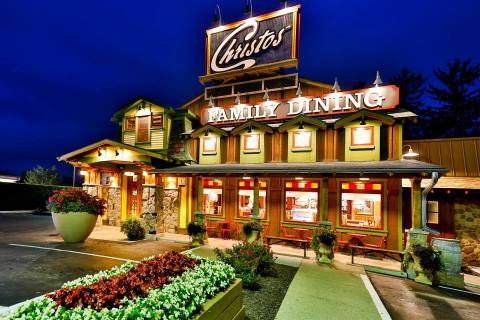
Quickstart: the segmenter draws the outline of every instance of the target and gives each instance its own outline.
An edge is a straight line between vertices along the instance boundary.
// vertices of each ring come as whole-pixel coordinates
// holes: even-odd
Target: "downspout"
[[[423,230],[436,235],[440,234],[440,232],[431,228],[427,226],[427,197],[429,192],[431,191],[438,181],[439,177],[439,173],[437,172],[432,172],[431,180],[428,186],[426,186],[424,190],[422,192],[422,200],[421,204],[422,210],[422,228]]]

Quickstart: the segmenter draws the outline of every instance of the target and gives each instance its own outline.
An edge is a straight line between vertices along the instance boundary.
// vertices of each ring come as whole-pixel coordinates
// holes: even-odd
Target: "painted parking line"
[[[19,244],[9,244],[10,246],[23,247],[30,248],[53,251],[70,253],[84,255],[115,260],[127,262],[130,262],[139,263],[140,261],[133,260],[115,257],[102,255],[95,254],[69,250],[60,249],[47,247],[36,246]]]
[[[360,274],[361,279],[362,279],[365,286],[370,295],[379,314],[382,320],[392,320],[392,319],[380,298],[369,279],[368,276],[364,275],[365,274]]]

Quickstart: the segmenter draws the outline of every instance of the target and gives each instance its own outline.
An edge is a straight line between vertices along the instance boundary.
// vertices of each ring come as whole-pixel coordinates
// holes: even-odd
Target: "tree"
[[[438,68],[433,72],[436,78],[439,82],[439,86],[429,85],[429,92],[434,100],[438,101],[440,104],[435,120],[437,124],[434,128],[433,134],[437,134],[445,136],[463,136],[476,135],[480,134],[480,89],[478,85],[480,78],[480,64],[474,64],[469,60],[461,60],[457,58],[454,61],[447,64],[447,68],[443,70]]]
[[[52,166],[50,170],[39,165],[35,169],[30,170],[25,173],[25,182],[28,184],[52,185],[58,185],[60,181],[60,176],[55,166]]]
[[[420,73],[412,72],[408,68],[404,68],[397,74],[393,76],[390,80],[391,83],[396,85],[400,90],[400,97],[399,106],[418,115],[419,117],[417,124],[407,123],[404,130],[406,138],[418,138],[424,136],[425,126],[426,128],[429,118],[429,114],[422,99],[426,89],[425,87],[426,77]]]

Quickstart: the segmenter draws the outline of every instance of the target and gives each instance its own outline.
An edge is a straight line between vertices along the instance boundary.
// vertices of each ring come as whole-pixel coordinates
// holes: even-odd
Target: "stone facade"
[[[153,186],[148,186],[144,185],[143,187],[142,200],[142,214],[145,213],[153,213],[157,212],[157,193],[156,191],[157,187]]]
[[[454,219],[456,236],[460,241],[463,258],[463,263],[469,265],[480,266],[480,200],[476,200],[470,199],[468,202],[460,198],[455,200],[454,211]]]
[[[159,198],[161,204],[161,208],[158,213],[157,222],[157,232],[164,233],[176,233],[178,228],[179,206],[179,194],[178,190],[163,190],[159,189]]]
[[[120,226],[121,220],[121,189],[117,187],[108,187],[107,192],[108,196],[107,197],[106,214],[108,218],[108,224],[114,226]]]

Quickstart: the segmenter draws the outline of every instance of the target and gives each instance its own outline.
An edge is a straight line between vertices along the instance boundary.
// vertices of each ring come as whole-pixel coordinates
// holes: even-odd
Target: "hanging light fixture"
[[[341,89],[339,85],[337,77],[335,77],[334,85],[333,85],[332,89],[335,93],[339,91],[341,91]]]
[[[405,145],[402,147],[402,151],[405,147],[408,147],[408,152],[402,155],[402,159],[407,158],[411,158],[419,156],[419,153],[413,151],[411,145]]]
[[[213,20],[213,22],[218,23],[218,26],[221,26],[222,22],[221,21],[221,12],[219,4],[217,4],[215,8]]]
[[[209,98],[209,102],[208,105],[211,109],[212,108],[214,107],[214,103],[211,95]]]
[[[119,156],[120,153],[119,153],[118,149],[115,149],[115,156]]]
[[[382,83],[383,85],[383,82],[380,76],[380,74],[378,70],[377,69],[376,78],[373,84],[376,86],[374,87],[377,87],[381,85]]]
[[[246,14],[250,14],[250,18],[251,16],[252,18],[253,10],[252,0],[246,0],[245,11]]]
[[[360,125],[364,126],[365,125],[366,125],[365,117],[363,114],[360,121]]]
[[[247,132],[250,133],[252,133],[252,126],[250,122]]]
[[[236,94],[235,103],[236,105],[240,105],[241,103],[240,97],[239,93]]]
[[[298,129],[304,129],[303,121],[300,121],[300,123]]]
[[[205,134],[204,132],[204,136],[208,136],[209,134],[209,129],[206,129]]]
[[[102,156],[102,152],[101,148],[98,148],[97,153],[98,157],[101,157]]]

